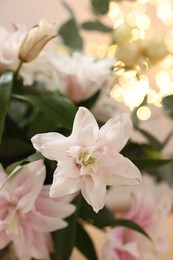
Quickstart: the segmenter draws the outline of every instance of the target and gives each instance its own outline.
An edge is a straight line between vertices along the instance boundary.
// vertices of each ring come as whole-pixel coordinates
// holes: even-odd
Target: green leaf
[[[73,10],[70,5],[68,5],[65,1],[61,1],[61,3],[68,12],[69,12],[70,16],[74,18],[75,20],[75,16]]]
[[[34,151],[35,150],[31,144],[31,143],[25,141],[20,138],[11,137],[7,137],[5,136],[2,141],[2,144],[0,148],[0,158],[5,159],[10,161],[12,160],[13,162],[22,158],[24,158],[24,156],[28,156],[28,155],[33,153]]]
[[[169,159],[163,159],[147,158],[139,158],[141,159],[135,158],[130,158],[131,161],[141,170],[147,170],[152,168],[156,168],[170,163],[173,162],[173,158]]]
[[[91,0],[91,2],[93,9],[96,14],[100,14],[102,15],[106,14],[109,10],[109,5],[110,1],[108,0]]]
[[[90,237],[86,231],[83,227],[83,226],[78,223],[77,224],[77,231],[76,242],[76,246],[82,254],[86,256],[88,260],[89,259],[96,260],[98,259],[95,249],[95,248],[92,241]]]
[[[12,87],[13,83],[13,73],[11,72],[7,72],[3,74],[2,75],[0,78],[0,144],[1,142],[4,126],[5,120],[8,109],[9,104],[11,96]]]
[[[73,17],[70,19],[60,27],[59,31],[59,35],[63,38],[64,44],[73,49],[82,49],[83,45],[83,41],[81,35],[80,37],[78,26],[74,18]]]
[[[173,134],[173,130],[172,129],[168,135],[167,135],[165,139],[162,143],[162,145],[161,149],[163,149],[168,143],[171,138],[172,138]]]
[[[26,158],[25,159],[18,162],[16,162],[6,168],[6,173],[9,174],[6,180],[0,187],[0,191],[1,191],[7,182],[19,172],[19,170],[21,170],[25,165],[34,161],[44,159],[44,157],[40,154],[42,153],[36,153]]]
[[[102,229],[103,228],[111,225],[109,224],[113,222],[115,218],[113,214],[106,208],[105,207],[102,209],[97,213],[95,213],[90,205],[82,198],[82,202],[80,212],[79,214],[82,219],[95,226]]]
[[[74,117],[77,110],[75,106],[73,105],[71,101],[62,95],[57,91],[53,91],[55,92],[40,92],[40,94],[34,94],[32,95],[20,92],[12,95],[15,99],[30,103],[32,105],[38,109],[55,123],[60,124],[64,127],[71,129],[73,124]]]
[[[173,118],[173,95],[169,95],[169,96],[164,97],[162,100],[163,107],[165,112],[169,117]]]
[[[113,30],[114,29],[104,24],[97,20],[95,21],[88,21],[83,23],[82,26],[83,29],[93,31],[98,31],[106,33],[112,32]]]
[[[157,140],[154,136],[145,130],[137,126],[136,125],[136,130],[138,131],[142,134],[143,134],[144,137],[147,138],[150,143],[150,146],[154,149],[160,151],[162,148],[162,143]]]
[[[146,233],[144,229],[135,222],[131,220],[125,219],[115,219],[113,223],[112,224],[113,227],[122,226],[130,229],[140,233],[146,237],[151,241],[152,241],[152,240],[148,234]]]
[[[54,241],[55,251],[56,252],[51,255],[51,260],[65,260],[70,259],[70,256],[72,252],[73,248],[75,244],[76,236],[76,228],[79,211],[81,202],[81,196],[79,195],[74,201],[74,205],[76,205],[76,210],[74,214],[66,219],[68,226],[64,229],[59,230],[52,233],[53,241]]]

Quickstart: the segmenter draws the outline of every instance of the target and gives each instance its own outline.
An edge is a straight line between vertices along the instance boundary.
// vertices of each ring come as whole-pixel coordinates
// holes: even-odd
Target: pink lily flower
[[[146,237],[139,233],[124,227],[113,228],[106,233],[107,240],[104,246],[103,245],[102,256],[103,260],[155,260],[157,256],[161,254],[166,252],[167,248],[167,231],[163,224],[167,216],[170,212],[172,207],[173,195],[172,191],[166,183],[156,184],[152,178],[144,176],[143,179],[143,183],[139,189],[134,189],[130,207],[123,215],[122,213],[122,218],[133,220],[137,223],[149,234],[152,239],[153,243],[146,238]],[[120,191],[123,192],[123,189]]]
[[[24,166],[20,171],[20,172],[9,181],[0,192],[0,249],[2,249],[11,242],[12,242],[15,253],[20,260],[30,260],[31,258],[47,260],[49,259],[49,252],[54,251],[54,247],[50,232],[66,227],[67,223],[61,219],[68,216],[74,212],[75,207],[62,199],[51,199],[49,196],[49,185],[43,187],[46,171],[42,161],[37,161]],[[2,185],[5,181],[7,176],[2,167],[0,165],[0,182]]]
[[[75,117],[73,127],[72,133],[68,138],[58,133],[37,134],[32,138],[32,142],[35,148],[40,151],[43,155],[49,159],[58,161],[58,166],[54,174],[53,183],[50,190],[50,196],[53,197],[63,196],[80,191],[85,199],[93,208],[95,212],[97,212],[104,207],[106,196],[106,185],[130,185],[139,184],[141,181],[141,174],[135,165],[128,159],[124,157],[119,153],[126,143],[130,135],[132,128],[132,124],[128,115],[124,114],[111,119],[103,126],[99,129],[97,122],[89,110],[83,107],[80,107]]]

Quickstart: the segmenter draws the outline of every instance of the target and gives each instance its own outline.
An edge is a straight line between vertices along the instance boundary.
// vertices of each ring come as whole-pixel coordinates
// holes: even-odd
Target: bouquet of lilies
[[[162,225],[172,206],[172,192],[166,183],[157,183],[153,178],[144,174],[143,183],[141,172],[154,163],[161,165],[170,160],[148,158],[143,160],[140,152],[142,147],[129,141],[132,131],[132,120],[129,114],[115,112],[105,120],[99,118],[96,104],[105,96],[108,103],[102,109],[103,115],[111,98],[107,94],[113,83],[114,77],[112,68],[115,63],[115,59],[107,58],[100,59],[89,56],[82,52],[67,53],[58,50],[55,40],[57,36],[57,26],[42,20],[39,24],[28,31],[24,26],[16,25],[12,32],[0,27],[0,164],[0,253],[1,259],[11,259],[28,260],[32,259],[49,260],[63,260],[72,259],[73,249],[77,248],[86,258],[92,260],[101,258],[107,260],[143,260],[156,259],[156,256],[166,250],[167,233],[162,231]],[[92,238],[85,228],[88,224],[102,230],[105,235],[105,242],[100,253],[96,251]],[[124,211],[115,212],[116,204],[116,197],[128,192],[129,203]],[[139,154],[134,156],[134,146]]]

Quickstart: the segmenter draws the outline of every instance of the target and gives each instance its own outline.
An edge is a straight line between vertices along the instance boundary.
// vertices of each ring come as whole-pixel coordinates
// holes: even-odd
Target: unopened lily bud
[[[23,62],[29,62],[35,59],[48,41],[57,36],[57,33],[56,24],[50,24],[45,21],[46,20],[41,20],[39,24],[31,29],[26,36],[23,41],[20,48],[19,53],[19,59]]]
[[[162,37],[156,37],[158,38],[151,39],[147,41],[144,41],[143,44],[144,52],[145,56],[149,59],[151,63],[156,63],[163,59],[168,53],[168,51],[166,47]]]

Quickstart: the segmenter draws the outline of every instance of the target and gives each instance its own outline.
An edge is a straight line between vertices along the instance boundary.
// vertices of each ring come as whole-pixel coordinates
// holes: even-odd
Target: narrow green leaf
[[[147,138],[150,143],[150,146],[154,149],[160,151],[162,149],[162,145],[161,142],[158,141],[157,138],[156,138],[151,134],[145,130],[141,128],[138,126],[136,126],[136,130],[139,131],[142,135],[143,133],[143,136]]]
[[[76,210],[74,214],[66,219],[68,226],[64,229],[59,230],[52,233],[53,241],[54,241],[55,251],[56,252],[51,255],[51,260],[65,260],[70,259],[70,256],[72,252],[73,248],[75,244],[76,236],[76,228],[79,211],[81,203],[81,197],[80,195],[75,199],[73,204],[76,205]]]
[[[50,92],[40,93],[40,95],[33,95],[21,93],[13,94],[13,98],[26,102],[30,103],[31,104],[38,109],[55,123],[60,124],[64,127],[71,129],[76,111],[77,111],[76,107],[73,105],[71,101],[62,95],[57,91],[54,92],[48,93]]]
[[[9,174],[6,180],[0,187],[0,191],[1,191],[7,182],[19,172],[19,170],[21,170],[24,165],[25,167],[25,165],[34,161],[44,159],[44,157],[40,154],[42,153],[36,153],[26,158],[25,159],[18,162],[16,162],[6,168],[6,173]]]
[[[131,158],[131,161],[141,170],[147,170],[152,168],[156,168],[170,163],[173,162],[173,158],[167,159],[163,159],[147,158],[139,158],[141,159],[135,158]]]
[[[113,227],[122,226],[133,230],[140,233],[146,237],[151,241],[152,241],[152,240],[148,234],[146,233],[144,229],[135,222],[131,220],[127,219],[115,219],[113,223],[112,224]]]
[[[169,96],[164,97],[162,100],[163,107],[165,112],[169,117],[173,118],[173,95],[169,95]]]
[[[110,1],[108,0],[91,0],[91,2],[93,9],[96,14],[100,14],[102,15],[106,14],[109,10],[109,5]]]
[[[10,100],[12,88],[13,82],[13,73],[11,72],[7,72],[3,74],[2,75],[0,78],[0,144],[1,142],[3,132],[6,115],[7,113]]]
[[[105,207],[102,209],[97,213],[95,213],[90,205],[82,198],[82,202],[80,212],[79,214],[82,219],[95,226],[102,229],[103,228],[111,225],[109,224],[113,222],[115,218],[113,214],[106,208]]]
[[[82,254],[86,256],[88,260],[89,259],[96,260],[98,259],[97,254],[95,250],[95,248],[92,241],[90,237],[86,231],[83,227],[83,226],[78,223],[77,224],[77,231],[76,242],[76,246]]]
[[[172,129],[168,135],[167,135],[165,139],[162,143],[162,145],[161,149],[163,149],[168,143],[171,138],[172,138],[173,134],[173,130]]]
[[[59,30],[59,34],[62,38],[64,42],[64,44],[73,49],[82,49],[83,45],[83,41],[81,35],[80,37],[78,26],[74,18],[71,18],[61,26]]]
[[[83,29],[93,31],[98,31],[106,33],[112,32],[113,30],[113,28],[108,26],[97,20],[95,21],[88,21],[83,23],[82,26]]]
[[[75,19],[75,16],[73,10],[69,4],[66,3],[68,2],[62,1],[61,2],[61,3],[64,7],[69,13],[71,17]]]

